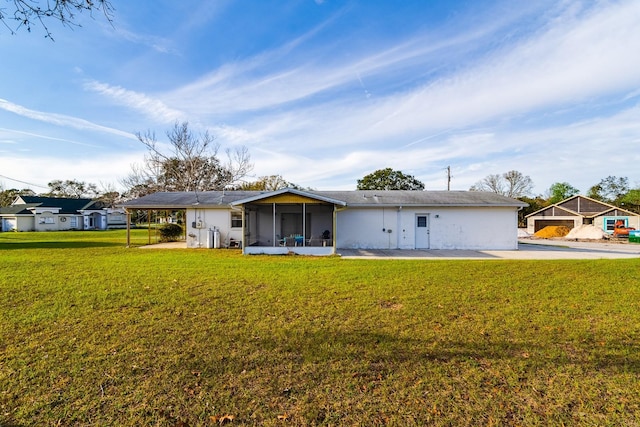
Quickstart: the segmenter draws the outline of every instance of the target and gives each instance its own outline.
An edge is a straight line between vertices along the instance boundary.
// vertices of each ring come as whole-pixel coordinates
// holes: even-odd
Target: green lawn
[[[640,260],[538,261],[349,260],[336,257],[244,256],[237,250],[145,250],[124,247],[125,231],[59,233],[0,233],[0,426],[91,425],[95,426],[304,425],[639,425],[640,418]],[[134,242],[145,242],[146,230],[134,230]]]

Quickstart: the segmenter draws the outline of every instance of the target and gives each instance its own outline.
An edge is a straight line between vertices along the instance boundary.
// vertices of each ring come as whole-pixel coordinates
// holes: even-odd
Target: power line
[[[0,178],[3,178],[12,181],[17,182],[31,186],[46,189],[50,188],[48,186],[44,186],[16,179],[3,175],[0,174]]]

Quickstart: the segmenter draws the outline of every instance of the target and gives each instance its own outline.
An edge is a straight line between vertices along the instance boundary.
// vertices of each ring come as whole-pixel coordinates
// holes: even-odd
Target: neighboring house
[[[76,230],[103,230],[109,228],[126,227],[126,217],[124,210],[109,208],[99,201],[88,199],[43,197],[35,196],[18,196],[10,207],[0,208],[1,231],[53,231]]]
[[[571,229],[583,225],[592,225],[610,234],[613,233],[614,226],[617,221],[622,221],[625,227],[640,229],[640,215],[612,205],[583,196],[577,195],[550,206],[546,207],[526,216],[527,224],[527,230],[531,235],[547,226],[565,226]]]
[[[187,247],[218,247],[241,246],[245,254],[282,254],[290,252],[302,254],[327,255],[335,253],[337,248],[386,249],[476,249],[517,250],[517,211],[527,205],[517,200],[486,192],[448,191],[304,191],[292,189],[273,191],[177,192],[151,194],[124,204],[125,210],[161,210],[171,212],[185,210]]]

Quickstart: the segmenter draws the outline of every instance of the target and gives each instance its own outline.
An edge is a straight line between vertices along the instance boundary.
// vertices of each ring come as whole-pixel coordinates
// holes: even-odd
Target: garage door
[[[565,226],[570,229],[574,228],[574,220],[536,220],[534,227],[534,232],[537,232],[542,229],[548,226]]]
[[[6,232],[8,231],[12,231],[16,230],[17,226],[17,221],[15,218],[11,219],[4,218],[2,221],[2,231]]]

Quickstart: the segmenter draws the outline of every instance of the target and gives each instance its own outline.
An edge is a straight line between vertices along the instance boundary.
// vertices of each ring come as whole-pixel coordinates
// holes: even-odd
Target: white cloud
[[[88,147],[99,147],[99,145],[94,144],[90,144],[69,139],[63,138],[51,137],[46,135],[38,134],[32,132],[28,132],[12,129],[0,128],[0,132],[10,134],[21,135],[29,137],[34,137],[40,139],[44,139],[54,141],[64,142],[76,145]],[[16,141],[7,141],[6,143],[16,144]]]
[[[68,127],[80,130],[89,130],[103,132],[120,136],[132,139],[136,139],[133,134],[116,129],[99,125],[86,120],[66,115],[38,111],[30,109],[0,98],[0,109],[25,117],[35,120],[63,127]]]
[[[40,156],[32,154],[22,156],[14,154],[0,156],[0,169],[3,175],[15,179],[23,180],[43,186],[56,179],[74,179],[97,184],[112,185],[120,189],[119,180],[127,175],[131,170],[131,165],[141,161],[143,157],[143,152],[125,154],[117,153],[111,155],[87,158],[81,160],[61,157]],[[27,162],[30,165],[27,178],[25,174],[24,166]],[[41,187],[33,190],[39,192]]]
[[[87,81],[84,85],[86,90],[92,91],[109,98],[116,103],[140,112],[155,120],[168,123],[186,120],[186,114],[181,111],[171,108],[161,101],[144,94],[122,88],[118,86],[114,86],[96,81]]]
[[[459,129],[493,120],[507,121],[528,114],[534,114],[544,108],[559,109],[579,103],[596,101],[598,97],[635,90],[640,81],[637,70],[640,65],[640,33],[636,29],[640,19],[640,3],[631,2],[592,10],[580,16],[562,16],[543,31],[515,44],[505,46],[471,67],[403,93],[395,93],[375,100],[340,98],[304,107],[299,105],[257,115],[243,126],[251,133],[287,146],[291,138],[305,136],[305,149],[318,149],[329,146],[355,145],[380,141],[408,144],[428,135],[449,129]],[[313,92],[345,83],[357,67],[348,64],[342,68],[309,72],[308,89],[299,89],[295,81],[290,88],[288,76],[304,74],[297,68],[271,76],[270,85],[263,84],[271,93],[261,92],[262,82],[257,82],[222,92],[221,100],[210,108],[214,111],[226,104],[225,97],[237,100],[238,108],[256,108],[307,95]],[[372,63],[369,70],[374,70],[376,66]]]
[[[177,54],[177,51],[171,45],[171,41],[167,38],[150,35],[142,34],[130,31],[119,26],[115,28],[115,33],[121,38],[130,42],[147,46],[160,53],[171,54]]]

